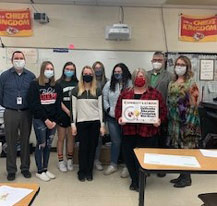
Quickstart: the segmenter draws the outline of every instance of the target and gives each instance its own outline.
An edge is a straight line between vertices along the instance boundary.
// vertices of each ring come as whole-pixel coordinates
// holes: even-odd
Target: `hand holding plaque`
[[[141,123],[158,125],[159,126],[160,125],[159,120],[159,101],[157,100],[133,100],[123,99],[122,104],[122,122],[129,123]]]

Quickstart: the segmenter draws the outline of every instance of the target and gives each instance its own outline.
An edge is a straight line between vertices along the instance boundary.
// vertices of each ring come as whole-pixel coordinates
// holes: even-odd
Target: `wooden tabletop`
[[[21,188],[33,189],[33,191],[28,195],[16,204],[13,206],[29,206],[31,202],[34,198],[38,192],[40,188],[38,184],[30,183],[0,183],[0,185],[2,185]]]
[[[134,151],[139,162],[141,167],[144,169],[149,170],[157,170],[178,171],[183,170],[197,172],[217,173],[217,158],[211,157],[207,157],[203,156],[199,149],[161,149],[141,148],[135,148]],[[173,155],[188,156],[192,156],[196,157],[196,158],[199,163],[201,167],[200,168],[190,167],[171,166],[150,164],[144,163],[144,154],[146,153],[151,153],[160,154]]]

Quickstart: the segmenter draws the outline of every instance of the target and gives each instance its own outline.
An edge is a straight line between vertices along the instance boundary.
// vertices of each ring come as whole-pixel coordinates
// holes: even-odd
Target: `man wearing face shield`
[[[21,157],[21,167],[20,165],[21,172],[25,178],[30,178],[31,174],[29,171],[30,164],[29,139],[31,131],[32,122],[32,118],[26,98],[27,92],[29,88],[31,81],[36,77],[33,73],[25,69],[25,58],[24,54],[20,51],[15,51],[12,55],[12,60],[13,67],[7,70],[1,74],[0,79],[0,105],[5,107],[4,119],[5,127],[5,132],[7,147],[7,153],[6,168],[8,173],[7,178],[10,181],[14,180],[17,170],[16,162],[17,150],[17,142],[18,136],[20,141],[21,151],[20,155]]]
[[[159,52],[158,51],[153,54],[153,57],[151,61],[152,63],[152,70],[148,71],[147,74],[149,80],[150,86],[156,89],[160,92],[163,97],[165,102],[166,102],[168,87],[169,83],[172,79],[173,77],[172,73],[168,72],[165,68],[165,61],[166,63],[165,54],[161,52]],[[165,122],[165,123],[161,125],[161,135],[159,136],[158,147],[163,148],[167,147],[166,146],[167,132],[167,122]],[[165,176],[165,174],[161,173],[159,173],[158,176],[161,177]]]

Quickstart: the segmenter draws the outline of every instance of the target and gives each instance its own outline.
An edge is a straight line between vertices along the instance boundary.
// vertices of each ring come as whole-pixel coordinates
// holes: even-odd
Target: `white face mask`
[[[162,67],[162,63],[158,62],[153,62],[152,65],[153,65],[153,69],[158,70],[160,70]]]
[[[54,76],[54,71],[52,70],[45,70],[44,72],[44,76],[49,79]]]
[[[175,66],[175,73],[179,76],[183,76],[186,72],[187,67],[185,66]]]
[[[24,59],[22,60],[13,60],[13,64],[14,68],[18,70],[22,70],[25,66],[25,60]]]

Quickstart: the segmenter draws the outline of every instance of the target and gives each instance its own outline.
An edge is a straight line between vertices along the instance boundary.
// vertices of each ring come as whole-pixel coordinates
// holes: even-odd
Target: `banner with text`
[[[33,33],[32,30],[31,14],[30,9],[25,9],[27,10],[0,10],[0,36],[20,37],[32,36]]]
[[[159,116],[159,101],[157,100],[130,100],[124,99],[122,102],[122,108],[123,106],[122,113],[122,118],[123,122],[130,123],[142,123],[153,124],[158,122]]]
[[[179,40],[183,41],[194,42],[213,42],[217,41],[217,16],[205,17],[196,17],[184,15],[181,15],[180,17],[179,30]]]

